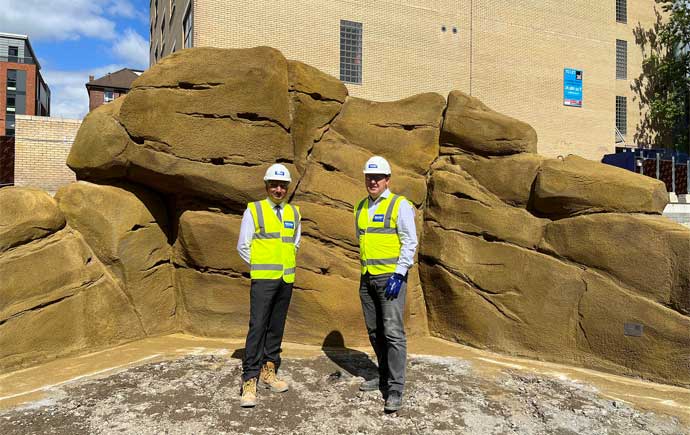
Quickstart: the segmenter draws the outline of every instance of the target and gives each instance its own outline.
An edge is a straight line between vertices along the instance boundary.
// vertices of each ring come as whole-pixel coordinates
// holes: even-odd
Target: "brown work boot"
[[[251,378],[243,383],[242,387],[240,405],[242,407],[254,407],[256,404],[257,382],[257,378]]]
[[[262,366],[260,374],[260,380],[261,384],[267,388],[270,388],[272,392],[284,392],[288,390],[288,385],[285,381],[280,379],[276,376],[275,365],[273,362],[267,362]]]

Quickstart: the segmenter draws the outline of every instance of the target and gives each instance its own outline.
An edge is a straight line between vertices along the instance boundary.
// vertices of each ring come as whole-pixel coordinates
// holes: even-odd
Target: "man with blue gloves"
[[[390,182],[391,170],[389,163],[382,157],[374,156],[367,161],[364,168],[365,185],[369,195],[360,201],[354,209],[356,232],[359,242],[361,266],[360,297],[367,330],[372,346],[377,356],[379,377],[365,381],[359,386],[362,391],[381,389],[386,399],[384,409],[387,413],[401,409],[405,378],[406,356],[406,337],[403,323],[408,271],[413,264],[415,251],[418,243],[414,218],[414,208],[404,196],[392,194],[388,188]]]

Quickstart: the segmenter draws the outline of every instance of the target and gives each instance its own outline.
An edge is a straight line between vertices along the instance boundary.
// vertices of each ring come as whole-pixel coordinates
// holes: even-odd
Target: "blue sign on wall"
[[[564,68],[564,105],[572,107],[582,107],[582,95],[583,71],[570,68]]]

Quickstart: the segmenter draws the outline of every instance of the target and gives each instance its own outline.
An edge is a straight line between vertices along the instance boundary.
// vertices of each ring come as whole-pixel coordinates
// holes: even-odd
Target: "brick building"
[[[150,64],[184,47],[207,46],[231,48],[267,45],[280,49],[287,58],[304,61],[346,82],[351,95],[379,101],[394,100],[422,92],[434,91],[446,95],[451,89],[458,89],[477,97],[492,108],[530,123],[539,135],[539,152],[548,156],[578,154],[595,160],[612,151],[617,137],[632,145],[643,114],[634,86],[642,71],[642,54],[634,35],[635,28],[652,28],[657,18],[654,0],[542,0],[441,0],[433,2],[421,0],[266,0],[260,4],[238,0],[150,0]],[[583,96],[573,98],[564,94],[579,87]],[[567,81],[570,73],[580,79],[574,87]]]
[[[40,74],[40,65],[27,36],[0,32],[0,136],[13,136],[15,131],[15,116],[23,114],[29,115],[50,116],[50,90]]]
[[[0,187],[14,184],[14,171],[16,116],[27,115],[50,116],[50,90],[43,79],[40,70],[40,65],[27,36],[18,34],[0,33]]]
[[[89,82],[85,84],[89,97],[89,112],[103,104],[109,102],[122,95],[126,94],[129,90],[132,83],[143,71],[124,68],[120,70],[106,75],[97,79],[93,76],[89,76]]]

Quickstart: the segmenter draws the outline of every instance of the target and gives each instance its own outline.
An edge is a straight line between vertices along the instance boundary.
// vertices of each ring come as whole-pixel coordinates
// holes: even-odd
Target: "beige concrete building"
[[[52,117],[21,115],[16,115],[14,185],[38,187],[54,194],[60,187],[76,180],[75,174],[65,163],[77,132],[81,124],[81,120],[67,119]]]
[[[452,89],[459,89],[479,98],[492,108],[530,123],[539,132],[539,153],[549,156],[575,154],[594,159],[614,150],[617,126],[624,140],[631,146],[640,120],[639,102],[631,86],[641,73],[641,53],[632,31],[637,27],[650,28],[656,18],[654,0],[368,0],[266,0],[259,2],[232,0],[151,0],[151,63],[176,50],[192,46],[211,46],[229,48],[269,45],[280,49],[287,58],[304,61],[346,82],[352,96],[381,101],[394,100],[422,92],[438,92],[445,95]],[[582,72],[582,106],[574,107],[564,105],[564,71],[567,67]]]

